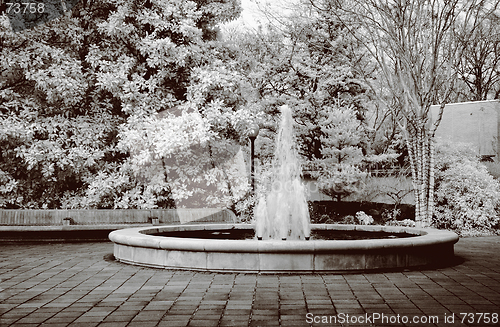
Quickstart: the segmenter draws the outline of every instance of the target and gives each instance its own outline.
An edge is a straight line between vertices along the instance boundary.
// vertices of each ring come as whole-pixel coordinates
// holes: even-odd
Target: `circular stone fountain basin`
[[[194,225],[176,225],[133,228],[114,231],[108,236],[114,243],[114,255],[117,260],[126,263],[145,266],[173,269],[184,269],[223,272],[259,272],[263,273],[290,272],[304,273],[331,272],[342,272],[362,270],[401,269],[447,263],[454,257],[454,245],[458,240],[458,236],[452,232],[442,230],[387,226],[336,225],[330,224],[311,224],[311,231],[323,231],[328,230],[343,231],[384,232],[398,234],[410,234],[410,237],[351,240],[249,240],[183,237],[172,237],[156,236],[152,234],[204,231],[230,232],[236,230],[240,233],[253,231],[253,226],[245,224],[198,224]]]

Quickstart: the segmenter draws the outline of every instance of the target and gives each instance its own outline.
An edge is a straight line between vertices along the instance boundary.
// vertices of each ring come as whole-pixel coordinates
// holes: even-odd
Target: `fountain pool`
[[[453,248],[459,237],[454,233],[442,230],[386,226],[311,224],[311,230],[329,230],[404,233],[412,237],[380,239],[346,240],[259,240],[255,239],[247,240],[188,237],[166,237],[153,235],[166,232],[221,231],[253,232],[254,226],[246,224],[193,224],[135,228],[114,231],[109,235],[114,244],[114,256],[119,261],[131,264],[163,268],[224,272],[297,273],[337,272],[412,268],[445,263],[455,256]]]
[[[126,263],[153,267],[223,272],[294,273],[338,272],[389,269],[405,269],[445,263],[454,257],[454,245],[458,240],[458,236],[450,231],[387,226],[356,225],[310,224],[304,186],[300,179],[301,170],[293,138],[293,120],[290,108],[283,106],[281,123],[278,133],[270,190],[262,194],[255,208],[253,224],[206,224],[157,226],[126,229],[112,232],[109,237],[114,243],[114,255],[117,260]],[[377,238],[331,240],[315,239],[313,234],[337,233],[350,234],[371,234]],[[242,235],[250,235],[250,239],[237,239]],[[386,238],[378,238],[381,234],[390,235]]]

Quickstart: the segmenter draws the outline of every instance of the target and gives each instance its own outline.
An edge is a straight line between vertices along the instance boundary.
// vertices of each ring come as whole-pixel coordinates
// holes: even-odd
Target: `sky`
[[[237,20],[226,25],[229,26],[238,26],[250,28],[257,28],[259,24],[259,21],[265,24],[268,19],[262,11],[262,8],[266,8],[270,13],[282,13],[283,10],[288,11],[287,7],[297,2],[297,0],[240,0],[241,2],[242,12],[240,18]]]
[[[252,28],[257,28],[259,20],[264,22],[265,18],[259,11],[257,3],[256,5],[256,0],[241,0],[242,13],[240,17],[235,21],[228,23],[227,26],[238,26]],[[266,0],[258,2],[262,3],[267,1]]]
[[[225,25],[225,27],[230,28],[236,27],[241,28],[257,29],[259,25],[259,20],[264,26],[268,19],[262,11],[261,8],[266,8],[271,13],[279,13],[281,14],[285,11],[290,11],[299,0],[240,0],[241,2],[242,12],[240,18]]]
[[[243,9],[241,20],[248,24],[254,24],[259,18],[258,6],[255,0],[241,0],[241,4]]]

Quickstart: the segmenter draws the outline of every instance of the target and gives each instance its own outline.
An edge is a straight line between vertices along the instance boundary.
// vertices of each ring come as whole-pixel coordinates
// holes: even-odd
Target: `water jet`
[[[293,136],[293,119],[291,109],[285,105],[280,108],[282,119],[278,130],[270,183],[270,189],[260,196],[259,200],[255,208],[254,215],[256,235],[259,239],[304,240],[309,239],[310,233],[308,204],[307,204],[305,187],[301,181],[301,167],[296,148],[296,143]]]

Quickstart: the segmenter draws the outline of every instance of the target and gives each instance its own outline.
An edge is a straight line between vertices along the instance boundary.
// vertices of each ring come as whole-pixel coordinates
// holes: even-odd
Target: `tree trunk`
[[[412,179],[412,184],[415,197],[415,217],[416,225],[420,225],[421,218],[420,215],[420,204],[418,188],[417,161],[418,159],[416,153],[415,138],[407,134],[406,140],[408,151],[408,155],[410,159],[410,164]]]
[[[435,178],[434,171],[435,167],[434,156],[434,138],[431,134],[429,137],[429,143],[428,147],[429,155],[428,153],[429,159],[429,174],[428,197],[427,218],[426,227],[431,226],[432,222],[433,215],[434,209],[434,192]]]
[[[412,176],[412,181],[415,197],[415,217],[416,227],[428,227],[431,225],[434,208],[434,183],[434,138],[426,132],[425,128],[419,126],[417,131],[407,134],[407,144]]]

